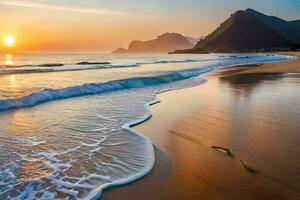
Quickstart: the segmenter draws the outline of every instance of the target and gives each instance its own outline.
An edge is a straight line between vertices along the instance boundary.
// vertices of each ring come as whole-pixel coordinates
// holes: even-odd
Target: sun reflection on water
[[[8,125],[8,129],[11,134],[18,135],[35,135],[34,131],[35,129],[33,121],[32,116],[30,115],[25,111],[21,110],[17,110],[11,115],[11,119],[10,123],[6,124]]]
[[[11,75],[9,76],[9,80],[11,87],[12,87],[16,88],[18,85],[17,80],[15,75]]]
[[[5,65],[13,65],[14,64],[13,59],[13,55],[11,54],[6,54],[5,57],[5,63],[4,61]]]

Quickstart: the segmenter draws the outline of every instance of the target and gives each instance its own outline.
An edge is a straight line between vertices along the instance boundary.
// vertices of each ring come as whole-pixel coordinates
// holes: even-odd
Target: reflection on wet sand
[[[205,94],[210,94],[199,99],[199,110],[176,125],[172,130],[178,134],[208,147],[218,146],[230,149],[235,158],[235,162],[241,160],[257,172],[259,177],[264,178],[269,182],[267,185],[273,184],[280,188],[287,188],[292,193],[300,191],[299,183],[300,179],[300,151],[297,144],[300,140],[299,130],[300,126],[300,105],[299,101],[300,97],[299,85],[300,75],[292,74],[238,74],[236,75],[227,75],[214,78],[198,92]],[[210,98],[215,95],[219,98]]]
[[[185,120],[177,126],[190,129],[190,131],[182,131],[188,134],[193,133],[198,137],[200,141],[205,141],[208,146],[216,145],[228,148],[240,159],[244,160],[250,165],[261,173],[261,175],[279,184],[287,187],[295,191],[299,191],[300,170],[299,166],[300,162],[300,151],[297,144],[300,139],[298,132],[300,125],[300,103],[295,100],[300,98],[299,83],[300,75],[278,74],[240,74],[236,75],[220,77],[219,80],[211,80],[217,84],[219,88],[213,92],[219,93],[218,103],[211,104],[208,99],[200,99],[201,108],[198,113]],[[191,130],[191,123],[198,127]]]
[[[231,86],[231,91],[235,92],[238,95],[240,95],[239,91],[240,92],[241,92],[247,96],[250,96],[253,90],[260,86],[262,82],[269,81],[274,81],[279,80],[284,77],[280,74],[247,74],[249,75],[241,74],[235,74],[237,75],[225,76],[220,77],[220,81],[225,84],[227,84],[230,88]]]

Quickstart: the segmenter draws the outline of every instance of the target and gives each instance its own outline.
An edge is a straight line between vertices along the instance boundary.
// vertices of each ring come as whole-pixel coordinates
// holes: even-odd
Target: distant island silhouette
[[[180,34],[176,33],[164,33],[164,34],[157,36],[157,38],[152,40],[146,41],[141,41],[137,40],[133,41],[129,44],[128,50],[127,50],[123,48],[119,48],[112,52],[113,53],[119,53],[117,54],[124,53],[168,53],[168,52],[180,49],[184,49],[193,48],[193,46],[201,39],[199,38],[195,38],[187,36],[184,36]]]

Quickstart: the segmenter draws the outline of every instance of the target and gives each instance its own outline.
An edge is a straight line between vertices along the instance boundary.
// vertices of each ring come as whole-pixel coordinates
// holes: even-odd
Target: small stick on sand
[[[233,155],[231,151],[229,150],[231,149],[216,146],[212,146],[213,149],[220,151],[231,157],[233,157]]]
[[[257,172],[257,171],[250,167],[246,165],[244,161],[242,160],[240,160],[240,161],[242,165],[248,173],[252,175],[252,176],[256,176]]]

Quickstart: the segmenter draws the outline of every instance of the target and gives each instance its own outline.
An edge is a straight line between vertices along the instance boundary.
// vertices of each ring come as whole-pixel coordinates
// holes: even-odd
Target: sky
[[[207,35],[234,12],[240,9],[252,8],[269,15],[274,15],[287,20],[291,20],[300,19],[300,0],[0,0],[0,37],[2,38],[6,35],[13,35],[16,39],[16,43],[13,50],[17,52],[27,53],[36,52],[107,52],[119,47],[127,47],[131,40],[148,40],[166,32],[175,32],[194,37],[198,37]],[[0,52],[6,51],[2,44],[0,47]]]

